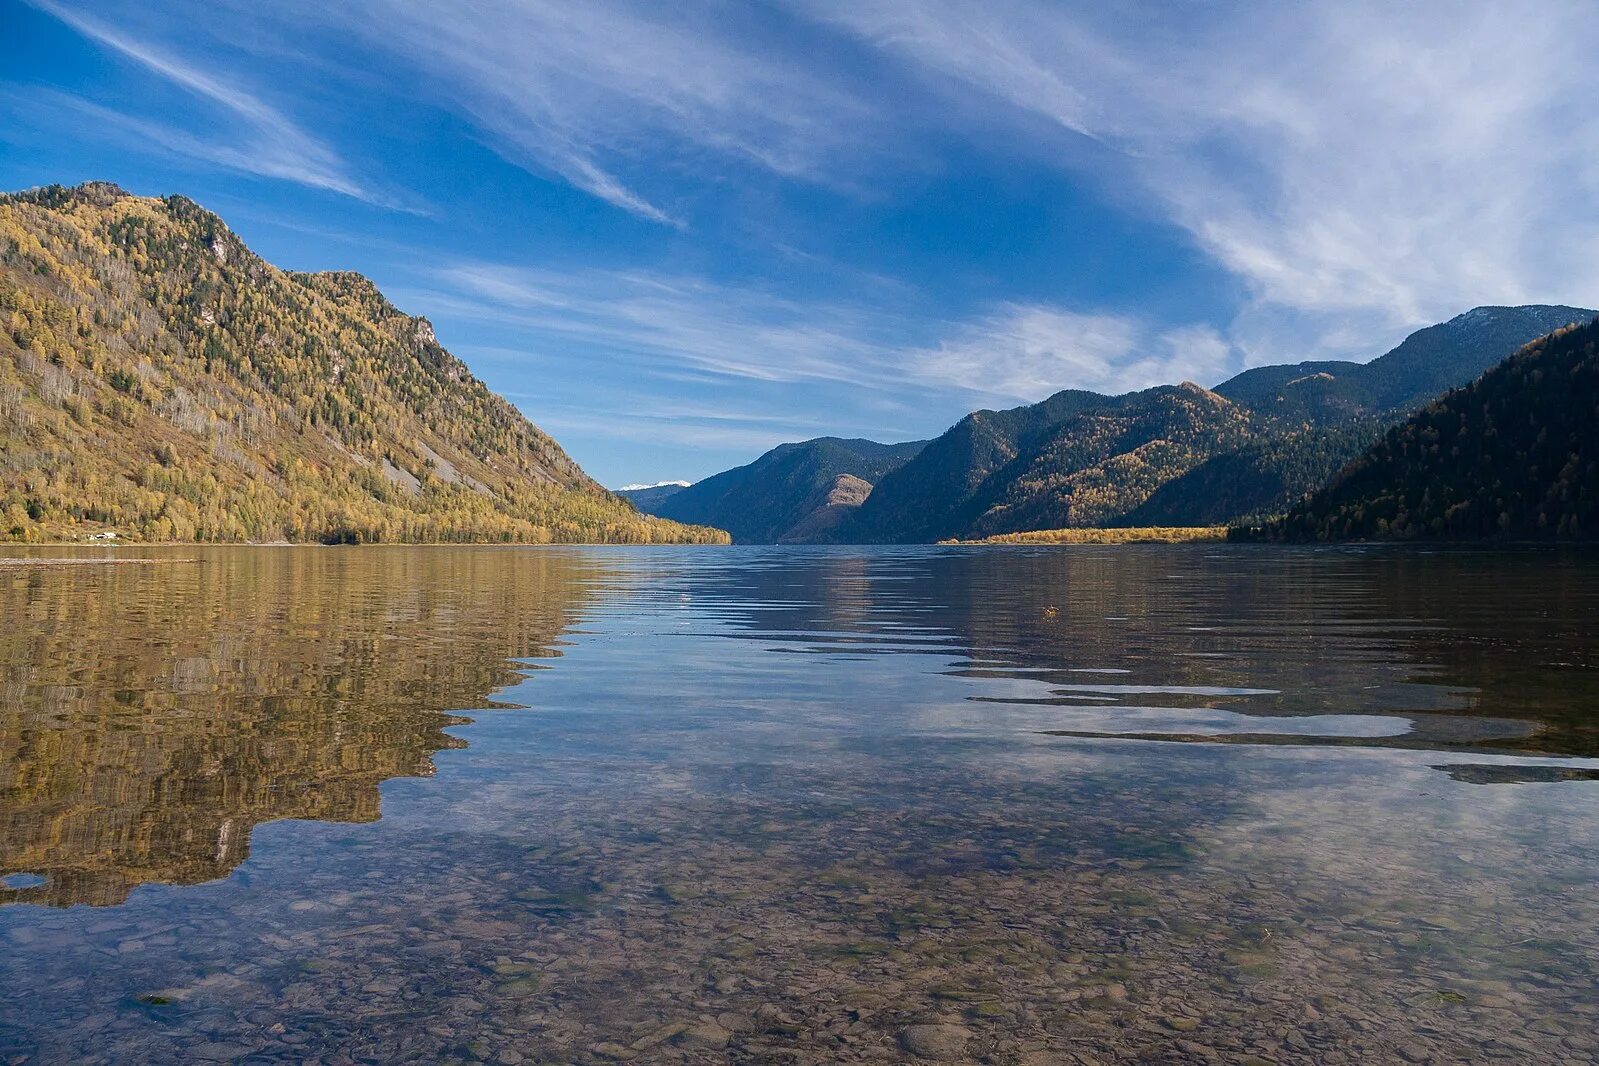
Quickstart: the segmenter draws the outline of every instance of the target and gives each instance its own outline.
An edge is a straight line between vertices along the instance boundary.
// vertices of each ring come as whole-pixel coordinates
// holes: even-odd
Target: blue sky
[[[935,435],[969,409],[1034,401],[1064,387],[1118,392],[1186,378],[1209,386],[1252,364],[1380,354],[1411,330],[1483,303],[1599,301],[1599,27],[1587,3],[1071,4],[1023,0],[811,0],[659,4],[576,0],[273,0],[0,0],[0,188],[107,178],[141,194],[185,193],[216,211],[269,260],[292,269],[360,269],[408,312],[430,316],[444,342],[608,485],[705,476],[786,440],[831,434],[893,440]]]

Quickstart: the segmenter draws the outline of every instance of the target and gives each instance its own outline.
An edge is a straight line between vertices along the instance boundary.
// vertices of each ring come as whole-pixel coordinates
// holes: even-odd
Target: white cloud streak
[[[1234,357],[1230,346],[1214,330],[1199,325],[1158,332],[1127,316],[1079,313],[1041,305],[1005,304],[977,320],[954,328],[950,337],[937,346],[912,353],[911,367],[920,379],[966,390],[970,395],[1004,401],[1033,401],[1066,387],[1115,394],[1186,380],[1214,384],[1229,373]]]
[[[1070,150],[1070,136],[1086,134],[1113,151],[1095,155],[1104,182],[1135,190],[1152,211],[1187,230],[1200,247],[1244,281],[1251,295],[1236,330],[1257,361],[1313,355],[1303,347],[1371,348],[1371,338],[1448,317],[1476,303],[1542,301],[1592,303],[1599,288],[1599,229],[1599,68],[1590,61],[1599,33],[1586,3],[1350,3],[1129,8],[1003,0],[973,6],[960,0],[798,0],[800,7],[872,44],[949,98],[991,101],[984,120],[1005,130],[1056,125],[1062,165],[1079,165],[1085,153]]]
[[[1526,4],[1430,0],[1398,6],[1376,0],[1332,4],[1108,6],[1037,0],[788,0],[787,8],[826,35],[847,37],[876,55],[864,69],[756,26],[737,9],[613,0],[484,0],[467,8],[413,0],[361,0],[324,9],[298,0],[276,8],[286,24],[322,22],[387,53],[474,120],[500,153],[646,219],[683,226],[675,205],[659,203],[663,175],[692,175],[711,186],[732,179],[729,166],[740,161],[785,177],[858,188],[890,144],[935,131],[1051,161],[1185,233],[1245,290],[1227,334],[1247,363],[1374,355],[1409,330],[1483,303],[1546,301],[1592,304],[1599,286],[1599,68],[1590,60],[1599,32],[1581,0]]]
[[[744,34],[738,8],[654,4],[621,0],[485,0],[469,5],[435,3],[430,0],[355,0],[331,6],[285,0],[271,9],[284,26],[331,23],[338,33],[389,55],[418,79],[417,89],[471,116],[490,146],[512,162],[560,179],[643,219],[681,227],[684,221],[635,185],[650,182],[647,172],[692,170],[716,183],[731,163],[745,163],[790,178],[826,183],[839,180],[841,155],[856,150],[874,132],[875,110],[839,81],[779,47],[761,47]],[[626,179],[623,170],[638,172],[637,182]]]
[[[382,202],[353,178],[337,153],[263,100],[190,63],[132,37],[107,24],[50,0],[23,0],[35,8],[54,17],[84,37],[132,61],[173,84],[220,107],[243,126],[243,142],[235,144],[210,141],[165,123],[143,119],[65,94],[55,94],[59,102],[98,119],[124,137],[138,139],[170,151],[234,170],[282,179],[368,201]]]
[[[425,297],[429,305],[523,332],[539,350],[574,343],[590,345],[614,358],[642,360],[655,371],[693,370],[717,378],[767,382],[847,384],[908,399],[918,394],[962,394],[971,402],[1027,402],[1066,388],[1119,393],[1186,379],[1212,385],[1232,371],[1237,355],[1215,330],[1199,325],[1161,331],[1131,316],[1080,313],[1042,304],[1004,303],[966,320],[916,318],[852,304],[792,301],[760,291],[691,278],[599,271],[560,274],[479,263],[462,263],[440,269],[437,276],[445,290]],[[712,420],[714,408],[685,409],[672,407],[673,417]]]
[[[562,273],[479,263],[464,263],[442,268],[437,277],[450,291],[428,296],[429,304],[535,334],[551,342],[592,344],[616,356],[648,361],[663,370],[686,369],[723,377],[768,382],[822,382],[886,388],[896,371],[885,360],[893,351],[884,336],[894,323],[879,313],[845,305],[787,299],[756,289],[725,285],[694,277],[597,270]]]
[[[1591,62],[1599,26],[1582,0],[1243,5],[1105,5],[1028,0],[787,0],[772,19],[736,5],[652,4],[637,0],[480,0],[468,6],[409,0],[288,1],[196,0],[188,11],[237,47],[279,57],[302,51],[359,63],[376,82],[465,115],[500,155],[651,222],[686,226],[697,195],[741,188],[742,169],[853,190],[894,152],[960,135],[983,150],[1047,160],[1177,230],[1239,282],[1243,294],[1226,329],[1154,329],[1135,312],[1059,307],[1042,298],[990,305],[954,322],[915,317],[909,296],[893,311],[840,302],[819,305],[783,295],[644,272],[553,273],[463,264],[444,278],[452,306],[552,337],[603,345],[672,372],[767,381],[832,381],[876,391],[959,390],[974,396],[1033,400],[1058,388],[1126,389],[1187,376],[1208,384],[1245,363],[1375,355],[1410,329],[1485,303],[1548,301],[1592,305],[1599,289],[1599,66]],[[236,144],[215,145],[153,123],[125,127],[155,144],[225,165],[363,196],[338,155],[254,95],[54,0],[28,0],[95,40],[226,111],[246,131]]]

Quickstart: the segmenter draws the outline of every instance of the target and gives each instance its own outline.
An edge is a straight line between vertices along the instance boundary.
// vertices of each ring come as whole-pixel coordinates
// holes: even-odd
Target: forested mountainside
[[[1375,418],[1360,418],[1346,423],[1285,430],[1272,429],[1238,449],[1212,457],[1157,488],[1143,503],[1123,517],[1126,526],[1153,527],[1192,523],[1200,525],[1258,524],[1280,515],[1314,489],[1322,485],[1379,438],[1387,423]]]
[[[1249,435],[1250,413],[1213,392],[1189,383],[1114,397],[1082,392],[1061,393],[1033,407],[969,415],[897,473],[884,479],[838,536],[869,541],[915,541],[982,537],[1023,530],[1111,524],[1144,501],[1157,488],[1212,456],[1240,446]]]
[[[1252,369],[1211,390],[1168,386],[1118,397],[1068,390],[1026,408],[974,412],[927,445],[914,459],[882,479],[859,509],[827,537],[840,541],[914,542],[1073,526],[1200,525],[1261,520],[1281,513],[1318,487],[1407,413],[1448,388],[1464,384],[1529,341],[1559,326],[1594,316],[1581,308],[1542,306],[1482,307],[1411,335],[1399,347],[1367,364],[1324,362]]]
[[[991,476],[973,500],[981,508],[968,527],[977,536],[1036,529],[1113,525],[1158,488],[1208,458],[1240,447],[1250,436],[1250,413],[1215,393],[1189,382],[1179,386],[1163,386],[1118,398],[1065,420],[1038,446]]]
[[[1267,536],[1294,541],[1384,538],[1510,539],[1593,538],[1599,535],[1599,321],[1560,330],[1531,344],[1466,387],[1452,392],[1393,429],[1323,489],[1265,530]]]
[[[1106,399],[1095,392],[1064,391],[1034,405],[999,411],[978,411],[966,416],[948,431],[926,444],[916,455],[877,484],[859,511],[834,533],[838,540],[873,542],[928,542],[952,536],[951,530],[962,530],[974,493],[990,475],[1045,439],[1050,429],[1072,415],[1089,409]]]
[[[365,277],[351,273],[298,274],[279,270],[252,253],[219,218],[182,196],[142,199],[104,182],[0,195],[0,537],[47,540],[102,529],[151,540],[430,541],[720,541],[725,535],[645,516],[589,479],[555,442],[489,390],[439,344],[427,320],[400,313]]]
[[[650,505],[655,513],[681,522],[698,523],[727,530],[738,543],[764,543],[824,537],[870,491],[871,485],[918,453],[925,442],[884,444],[868,440],[827,437],[780,445],[745,466],[716,474]],[[795,538],[796,526],[804,536]]]

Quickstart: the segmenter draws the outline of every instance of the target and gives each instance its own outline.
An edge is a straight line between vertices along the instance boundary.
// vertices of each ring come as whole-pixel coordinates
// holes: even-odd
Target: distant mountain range
[[[430,541],[719,541],[726,535],[646,516],[587,477],[563,450],[440,346],[428,321],[399,312],[364,276],[342,272],[307,274],[282,271],[258,257],[217,217],[184,197],[140,198],[101,182],[0,196],[0,537],[47,540],[102,530],[153,540]]]
[[[1519,307],[1481,307],[1413,334],[1392,351],[1368,363],[1327,361],[1255,368],[1209,390],[1188,382],[1119,396],[1067,390],[1031,406],[971,413],[933,441],[905,446],[893,466],[873,474],[824,463],[802,477],[791,472],[809,453],[851,454],[851,444],[829,438],[781,446],[747,466],[709,478],[659,504],[657,514],[723,526],[746,541],[920,542],[1079,526],[1192,526],[1261,521],[1283,513],[1369,447],[1385,430],[1450,388],[1464,385],[1535,338],[1599,313],[1575,307],[1536,305]],[[842,472],[873,484],[858,505],[859,485],[832,507],[826,520],[800,522],[823,485]]]
[[[1275,539],[1308,540],[1449,538],[1574,539],[1599,537],[1599,322],[1558,331],[1531,344],[1466,387],[1451,392],[1393,429],[1322,489],[1265,530]]]
[[[106,531],[150,540],[429,541],[608,541],[919,542],[1065,527],[1259,525],[1292,510],[1281,536],[1423,535],[1482,526],[1486,513],[1509,531],[1590,529],[1582,471],[1565,472],[1584,453],[1558,442],[1557,428],[1592,429],[1592,410],[1568,417],[1551,376],[1587,373],[1553,361],[1583,332],[1563,333],[1515,361],[1537,380],[1500,368],[1473,387],[1497,416],[1478,435],[1471,411],[1450,409],[1463,427],[1405,423],[1429,449],[1446,439],[1487,483],[1460,481],[1437,466],[1439,491],[1413,501],[1400,490],[1424,469],[1407,436],[1383,435],[1448,390],[1466,385],[1526,344],[1597,313],[1565,306],[1481,307],[1419,332],[1371,363],[1324,361],[1251,369],[1211,390],[1187,382],[1116,396],[1066,390],[1031,406],[971,413],[933,441],[891,444],[827,437],[778,447],[749,464],[690,485],[636,486],[614,495],[590,480],[562,449],[440,346],[428,321],[402,313],[360,274],[284,272],[260,259],[216,216],[183,197],[140,198],[101,182],[0,196],[0,538],[42,540]],[[1381,444],[1323,494],[1302,502],[1381,438]],[[1509,471],[1511,446],[1532,465],[1525,475]],[[1567,495],[1530,503],[1540,488]]]
[[[676,521],[711,526],[729,531],[736,542],[766,543],[827,540],[878,481],[917,454],[924,442],[884,444],[868,440],[827,437],[776,447],[750,464],[709,477],[662,499],[639,503],[640,507]]]

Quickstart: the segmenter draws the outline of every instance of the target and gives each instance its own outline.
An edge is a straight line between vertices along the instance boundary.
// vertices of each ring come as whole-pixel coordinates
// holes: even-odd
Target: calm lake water
[[[1211,545],[1046,549],[829,549],[204,548],[31,552],[33,557],[151,561],[0,567],[0,1062],[312,1061],[835,1061],[921,1059],[997,1062],[1595,1062],[1599,1044],[1599,556],[1529,551],[1302,550]]]

